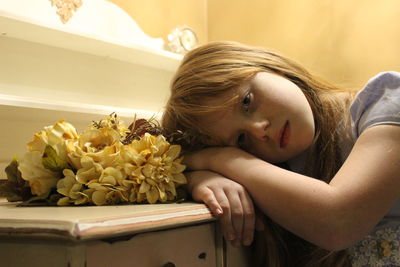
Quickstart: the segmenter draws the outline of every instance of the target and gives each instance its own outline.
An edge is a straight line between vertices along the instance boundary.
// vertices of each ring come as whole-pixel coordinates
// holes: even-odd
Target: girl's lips
[[[280,148],[285,148],[289,142],[290,132],[290,126],[288,121],[287,120],[285,124],[282,128],[280,132],[280,136],[279,141]]]

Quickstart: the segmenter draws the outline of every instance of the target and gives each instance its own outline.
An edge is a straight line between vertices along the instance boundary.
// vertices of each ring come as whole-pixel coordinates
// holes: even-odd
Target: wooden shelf
[[[50,1],[34,0],[0,0],[0,101],[0,122],[4,130],[0,136],[0,179],[5,178],[4,168],[14,156],[22,156],[26,150],[25,144],[31,140],[33,134],[48,125],[52,125],[60,118],[72,123],[78,130],[83,130],[93,120],[98,120],[115,111],[126,124],[130,123],[135,115],[142,118],[160,117],[169,95],[169,87],[170,81],[183,56],[162,49],[163,41],[159,38],[152,38],[143,33],[137,24],[121,9],[106,0],[87,1],[67,24],[61,23]]]
[[[38,22],[33,22],[23,18],[18,18],[5,12],[0,10],[0,35],[3,37],[9,37],[46,45],[89,54],[101,57],[115,59],[134,64],[171,71],[175,71],[178,66],[182,56],[174,53],[163,50],[157,50],[146,47],[140,44],[130,43],[111,39],[107,36],[91,35],[81,32],[71,32],[57,28],[50,28]]]
[[[148,119],[153,117],[160,120],[160,113],[155,113],[148,110],[133,109],[114,106],[95,105],[64,101],[51,101],[44,99],[0,94],[0,110],[5,111],[0,115],[0,119],[6,119],[6,117],[21,118],[30,118],[39,120],[46,115],[45,114],[55,110],[57,114],[53,114],[53,119],[57,116],[64,115],[64,113],[73,113],[76,120],[80,115],[84,114],[87,122],[91,121],[88,116],[98,115],[105,116],[114,112],[118,114],[119,117],[132,120],[135,115],[140,118],[144,118]],[[43,114],[38,115],[41,111]],[[34,117],[31,113],[35,113]]]

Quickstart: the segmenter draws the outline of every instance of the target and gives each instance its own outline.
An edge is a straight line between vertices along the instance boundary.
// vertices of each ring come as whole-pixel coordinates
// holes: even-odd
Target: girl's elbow
[[[356,216],[352,210],[345,206],[341,205],[334,205],[332,209],[330,209],[331,212],[326,214],[326,218],[323,222],[320,229],[322,230],[319,240],[320,242],[319,246],[325,249],[332,251],[338,251],[346,249],[352,246],[363,238],[371,229],[371,225],[364,223],[360,223],[360,219]]]
[[[345,249],[346,249],[351,246],[352,242],[349,242],[347,239],[343,238],[339,238],[339,237],[335,235],[335,236],[328,238],[322,242],[321,242],[320,246],[324,249],[328,250],[329,251],[339,251]]]
[[[341,229],[341,230],[337,231],[333,231],[327,234],[326,235],[320,242],[319,246],[327,250],[332,251],[338,251],[346,249],[350,247],[360,240],[362,237],[357,234],[353,232],[348,232]]]

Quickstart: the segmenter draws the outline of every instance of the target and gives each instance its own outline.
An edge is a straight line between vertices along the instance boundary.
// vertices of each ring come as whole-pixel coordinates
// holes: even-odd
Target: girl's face
[[[306,151],[313,143],[315,129],[314,120],[311,108],[305,96],[299,87],[289,80],[278,75],[265,72],[259,72],[250,80],[231,92],[226,93],[217,99],[208,99],[205,104],[210,105],[221,105],[236,95],[239,97],[239,101],[235,102],[233,106],[200,118],[201,125],[213,136],[223,141],[223,145],[236,146],[266,161],[273,163],[279,163],[287,161]]]

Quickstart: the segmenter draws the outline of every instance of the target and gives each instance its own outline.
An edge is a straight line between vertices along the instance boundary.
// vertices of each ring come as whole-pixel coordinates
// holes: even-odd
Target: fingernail
[[[245,238],[243,241],[243,245],[247,246],[251,245],[252,241],[250,238]]]
[[[219,208],[216,209],[216,214],[219,215],[223,214],[223,211]]]
[[[233,241],[232,244],[234,247],[240,247],[241,246],[240,242],[241,241],[237,239]]]
[[[234,240],[235,239],[235,235],[231,233],[227,235],[227,239],[230,241]]]

